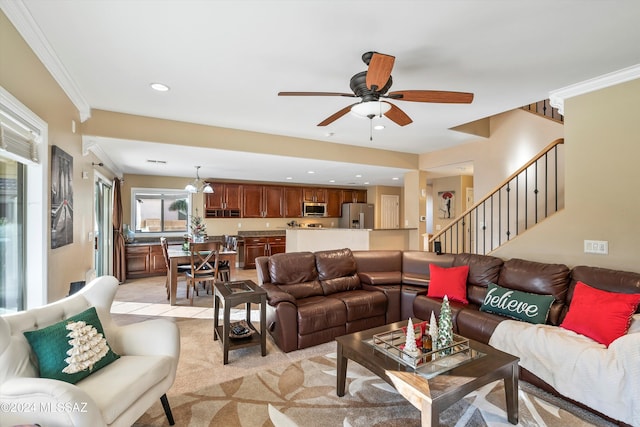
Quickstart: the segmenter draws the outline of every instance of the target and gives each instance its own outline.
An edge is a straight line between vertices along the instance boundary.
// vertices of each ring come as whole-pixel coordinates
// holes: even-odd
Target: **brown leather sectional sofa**
[[[342,249],[327,251],[276,254],[270,257],[258,257],[256,261],[259,284],[268,292],[267,327],[277,345],[285,352],[329,342],[338,336],[413,317],[429,320],[432,310],[438,317],[442,299],[427,297],[430,264],[446,267],[468,265],[467,293],[468,305],[450,301],[454,332],[487,344],[498,324],[508,318],[479,310],[486,295],[488,283],[494,283],[503,287],[531,293],[551,295],[555,298],[546,322],[551,325],[559,325],[566,315],[576,283],[580,281],[606,291],[622,293],[640,293],[640,274],[586,266],[578,266],[571,269],[563,264],[552,264],[516,259],[504,261],[497,257],[469,254],[445,254],[417,251],[354,251]],[[521,368],[521,378],[555,394],[559,394],[549,385],[532,373]]]

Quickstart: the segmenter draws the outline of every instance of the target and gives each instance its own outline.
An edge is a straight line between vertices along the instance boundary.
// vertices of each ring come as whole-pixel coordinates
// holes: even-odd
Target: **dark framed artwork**
[[[73,157],[56,146],[52,146],[51,167],[51,248],[54,249],[69,244],[73,242]]]

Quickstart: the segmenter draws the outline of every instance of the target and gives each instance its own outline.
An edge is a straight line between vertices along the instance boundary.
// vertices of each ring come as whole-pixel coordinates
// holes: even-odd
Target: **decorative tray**
[[[253,335],[254,331],[247,323],[244,319],[240,321],[230,323],[230,328],[229,337],[232,339],[238,339],[247,338]]]
[[[422,349],[422,353],[415,357],[403,351],[406,338],[406,331],[402,329],[398,329],[374,335],[371,339],[365,341],[374,347],[374,349],[410,368],[426,375],[432,374],[434,375],[462,364],[484,355],[470,348],[468,339],[459,335],[453,334],[453,341],[452,345],[430,351]]]

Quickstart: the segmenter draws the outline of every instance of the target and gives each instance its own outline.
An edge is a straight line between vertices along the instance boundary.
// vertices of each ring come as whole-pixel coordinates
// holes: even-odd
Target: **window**
[[[24,306],[25,284],[24,247],[25,241],[24,224],[25,168],[20,162],[0,157],[0,312],[12,312],[21,310]]]
[[[161,233],[165,234],[170,233],[183,234],[187,232],[188,228],[188,217],[190,196],[188,192],[181,190],[133,188],[132,193],[131,209],[132,215],[132,222],[135,233]]]
[[[47,167],[48,161],[47,124],[0,86],[0,312],[12,312],[39,306],[46,304],[47,286],[48,223],[47,208]],[[26,253],[34,262],[27,263]]]

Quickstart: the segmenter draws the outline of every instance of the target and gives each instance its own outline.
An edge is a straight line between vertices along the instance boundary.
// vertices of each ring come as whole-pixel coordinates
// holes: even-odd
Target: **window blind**
[[[37,144],[38,133],[29,126],[16,118],[4,109],[0,109],[0,155],[3,150],[13,158],[18,160],[39,163]]]

